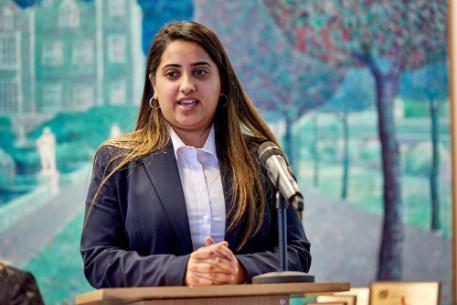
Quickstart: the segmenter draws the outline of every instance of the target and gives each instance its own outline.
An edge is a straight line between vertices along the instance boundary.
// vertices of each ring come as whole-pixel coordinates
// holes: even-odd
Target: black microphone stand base
[[[256,276],[252,278],[252,284],[261,284],[280,283],[303,282],[315,282],[315,277],[306,273],[302,272],[290,271],[282,271],[278,272],[271,272]]]

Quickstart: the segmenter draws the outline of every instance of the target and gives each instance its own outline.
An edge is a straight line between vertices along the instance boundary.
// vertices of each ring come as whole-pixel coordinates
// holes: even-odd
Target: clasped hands
[[[234,284],[244,283],[247,278],[247,273],[243,266],[239,264],[239,263],[235,256],[228,246],[228,242],[224,241],[217,243],[210,237],[205,237],[205,246],[198,249],[191,253],[188,263],[185,278],[185,286],[192,286],[213,285]]]

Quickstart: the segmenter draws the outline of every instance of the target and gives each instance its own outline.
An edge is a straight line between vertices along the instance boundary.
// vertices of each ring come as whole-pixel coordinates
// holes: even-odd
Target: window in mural
[[[63,64],[64,60],[64,42],[59,40],[55,41],[44,42],[43,41],[41,58],[43,66],[59,66]]]
[[[55,83],[53,84],[47,84],[43,86],[42,91],[42,96],[41,105],[39,105],[40,111],[45,112],[49,111],[50,112],[55,112],[61,109],[61,106],[63,94],[63,87],[61,83]]]
[[[0,30],[9,31],[13,29],[14,25],[14,15],[10,8],[6,7],[5,7],[1,13],[0,24]]]
[[[107,1],[108,16],[115,17],[120,17],[124,16],[125,12],[125,0],[111,0]]]
[[[0,83],[0,101],[3,101],[0,104],[0,112],[13,113],[17,112],[18,108],[18,84],[16,80],[2,80]]]
[[[72,89],[72,106],[71,108],[75,110],[84,110],[91,106],[94,100],[94,91],[93,87],[86,85],[75,85]]]
[[[14,32],[10,33],[0,33],[0,69],[17,69],[18,65],[18,55],[19,51],[18,49],[19,45],[18,42],[19,38],[19,34]]]
[[[80,13],[78,5],[74,0],[64,0],[61,5],[59,9],[59,26],[63,28],[74,28],[72,29],[79,27],[80,23]]]
[[[116,80],[111,82],[110,87],[110,104],[117,105],[121,104],[125,104],[127,99],[127,91],[126,84],[125,80]]]
[[[119,34],[112,34],[107,37],[108,48],[108,60],[113,63],[122,63],[125,61],[126,57],[126,39],[125,35]]]
[[[93,64],[94,60],[94,44],[93,40],[87,39],[85,39],[85,40],[73,42],[72,49],[72,64],[75,65],[89,65]]]

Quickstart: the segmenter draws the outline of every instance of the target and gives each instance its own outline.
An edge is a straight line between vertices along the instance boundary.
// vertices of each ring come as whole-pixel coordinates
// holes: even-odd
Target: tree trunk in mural
[[[438,142],[439,144],[439,103],[436,99],[430,102],[431,135],[432,149],[432,159],[430,177],[430,184],[431,206],[431,230],[436,231],[440,230],[441,226],[440,221],[440,212],[439,189],[439,183],[438,185],[440,160]]]
[[[379,69],[371,62],[369,66],[375,80],[376,99],[376,103],[378,115],[378,127],[379,137],[381,144],[383,176],[383,180],[384,214],[382,232],[382,239],[379,256],[377,278],[379,280],[400,280],[402,271],[402,252],[403,232],[404,230],[401,218],[402,203],[401,196],[401,181],[400,160],[399,145],[396,135],[396,131],[394,117],[394,99],[399,76],[399,73],[392,73],[384,76]]]
[[[343,167],[342,184],[341,195],[341,199],[346,199],[347,197],[348,191],[349,169],[350,162],[349,151],[349,135],[348,116],[348,112],[344,111],[341,119],[343,132]]]
[[[291,167],[294,171],[295,169],[295,161],[294,157],[293,140],[292,127],[294,120],[290,111],[285,111],[284,113],[285,123],[285,127],[284,144],[285,152],[288,158],[290,168]]]
[[[319,183],[319,164],[320,160],[319,155],[319,134],[318,119],[317,114],[314,114],[312,118],[313,124],[313,135],[312,148],[313,166],[314,164],[313,173],[313,185],[314,187],[318,187]]]

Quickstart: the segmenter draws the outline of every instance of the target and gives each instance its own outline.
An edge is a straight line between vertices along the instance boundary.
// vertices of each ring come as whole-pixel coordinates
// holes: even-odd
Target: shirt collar
[[[173,127],[170,126],[170,135],[172,142],[176,159],[178,159],[178,150],[180,150],[184,147],[191,149],[204,151],[212,155],[217,158],[216,148],[215,137],[215,132],[214,125],[212,125],[212,126],[209,133],[204,145],[202,148],[195,148],[195,147],[184,144],[180,137],[177,135],[173,128]]]

